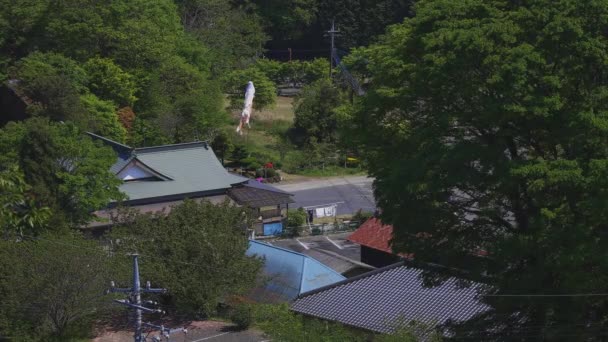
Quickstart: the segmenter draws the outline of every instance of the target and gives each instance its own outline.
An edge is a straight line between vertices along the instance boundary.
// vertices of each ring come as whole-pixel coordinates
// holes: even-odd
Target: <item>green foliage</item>
[[[169,0],[118,0],[107,4],[89,0],[80,0],[58,3],[48,0],[43,0],[34,5],[0,2],[3,10],[0,14],[0,32],[10,32],[12,39],[0,40],[0,75],[8,72],[3,63],[12,65],[10,77],[16,79],[21,92],[33,101],[28,107],[30,114],[46,116],[57,121],[73,121],[82,129],[96,129],[87,125],[89,121],[84,113],[91,108],[91,101],[86,102],[89,108],[84,108],[79,97],[90,92],[103,101],[112,101],[117,108],[132,107],[140,119],[140,126],[159,126],[161,135],[153,140],[179,142],[212,138],[217,128],[227,118],[223,106],[223,96],[216,81],[210,79],[211,66],[224,57],[217,56],[191,34],[184,32],[176,4]],[[143,141],[140,132],[128,140]],[[245,32],[238,30],[232,33],[241,37]]]
[[[126,138],[126,130],[119,121],[114,103],[107,101],[101,100],[93,94],[88,94],[81,96],[81,103],[88,116],[88,126],[92,132],[116,141],[124,143]]]
[[[593,292],[608,279],[608,241],[603,233],[606,220],[606,178],[608,171],[606,66],[603,60],[608,44],[604,29],[608,24],[608,6],[607,2],[553,1],[517,2],[476,0],[463,2],[438,0],[417,2],[416,17],[391,28],[381,42],[367,49],[368,69],[372,77],[370,88],[353,121],[371,175],[375,180],[375,195],[384,221],[395,226],[393,249],[415,254],[416,258],[467,269],[472,277],[486,279],[497,294],[553,294]],[[533,298],[525,297],[485,297],[492,309],[488,314],[457,331],[457,336],[488,340],[560,339],[565,333],[583,337],[589,325],[604,329],[607,309],[607,301],[580,297],[562,297]],[[470,259],[480,249],[488,251],[490,258]],[[411,239],[424,233],[425,239]]]
[[[287,227],[296,227],[303,226],[306,222],[306,213],[303,208],[299,208],[295,210],[289,210]]]
[[[412,321],[413,322],[401,322],[393,333],[387,334],[376,335],[373,339],[374,342],[416,342],[420,341],[437,342],[443,341],[441,334],[438,332],[430,325]]]
[[[113,276],[124,266],[111,259],[96,242],[86,240],[75,235],[53,236],[46,234],[35,240],[15,241],[0,240],[0,294],[2,301],[0,308],[0,331],[3,337],[16,340],[68,340],[72,338],[90,338],[92,322],[111,306],[111,299],[103,294]]]
[[[263,73],[255,67],[241,70],[235,70],[227,74],[222,81],[224,92],[228,94],[230,101],[231,108],[238,109],[242,108],[244,99],[245,90],[248,82],[252,81],[255,88],[255,96],[253,102],[254,108],[259,110],[264,108],[268,108],[274,106],[277,94],[276,85]]]
[[[234,148],[234,145],[229,135],[225,132],[221,130],[216,136],[211,144],[213,150],[220,160],[223,166],[225,159],[231,152]]]
[[[231,154],[231,158],[232,160],[240,163],[244,163],[243,160],[249,157],[249,152],[247,149],[246,145],[236,144],[233,149]]]
[[[366,221],[370,218],[373,217],[373,213],[372,212],[364,211],[361,209],[360,209],[354,214],[352,219],[355,221],[360,221],[358,222],[362,223]]]
[[[103,99],[113,101],[118,107],[132,106],[136,99],[135,95],[136,89],[135,81],[133,76],[123,70],[110,59],[104,58],[91,58],[83,65],[88,75],[88,88],[97,96]]]
[[[136,146],[140,147],[151,146],[157,146],[171,143],[171,141],[168,137],[164,136],[159,127],[151,122],[147,120],[140,118],[136,117],[133,123],[133,127],[127,140],[127,144],[130,146]]]
[[[121,240],[116,252],[138,251],[145,255],[155,256],[141,265],[142,276],[155,279],[161,285],[169,290],[171,303],[181,311],[206,315],[214,313],[218,303],[227,296],[241,294],[250,289],[262,264],[261,260],[244,255],[248,245],[246,230],[248,219],[243,208],[230,205],[227,201],[216,206],[207,201],[185,201],[185,203],[172,207],[170,213],[144,214],[130,214],[122,216],[117,227],[113,229],[112,238]]]
[[[226,120],[226,113],[222,110],[223,100],[219,88],[215,82],[209,81],[204,73],[194,66],[188,63],[181,57],[173,57],[162,63],[158,70],[148,80],[145,93],[141,94],[140,99],[136,107],[136,111],[141,111],[143,117],[153,119],[154,123],[159,126],[164,136],[175,142],[191,141],[198,138],[202,140],[208,133],[216,128]]]
[[[236,324],[238,329],[244,330],[249,328],[253,322],[253,311],[251,306],[247,304],[241,304],[232,309],[230,317],[231,321]]]
[[[15,159],[2,160],[1,168],[18,165],[39,206],[49,207],[53,213],[53,219],[73,225],[84,224],[92,218],[91,212],[104,207],[112,200],[120,199],[122,195],[117,188],[120,182],[109,170],[116,157],[110,148],[97,145],[89,137],[82,134],[71,124],[56,124],[44,119],[36,118],[19,123],[10,123],[0,131],[0,145],[6,153],[16,156]]]
[[[322,79],[302,89],[294,103],[294,108],[295,115],[294,126],[298,134],[302,135],[305,143],[311,143],[311,138],[315,139],[319,142],[334,142],[338,139],[336,135],[337,123],[335,109],[342,103],[343,99],[341,92],[328,80]]]
[[[372,43],[376,37],[382,34],[389,25],[402,22],[404,18],[413,15],[412,6],[415,2],[411,0],[320,0],[318,10],[319,15],[317,20],[325,30],[333,19],[341,33],[338,42],[343,49],[352,48]]]
[[[331,342],[354,341],[366,341],[365,334],[351,330],[341,324],[304,317],[296,314],[290,311],[288,304],[271,305],[267,304],[259,304],[254,307],[254,320],[259,328],[274,340],[286,342],[314,341]]]
[[[81,123],[83,121],[79,96],[86,91],[87,76],[84,70],[74,61],[59,54],[53,53],[33,53],[19,62],[12,70],[13,78],[17,79],[16,87],[33,102],[27,109],[31,114],[45,116],[55,120],[69,120]]]
[[[258,5],[260,15],[265,19],[268,24],[267,30],[272,33],[273,38],[279,40],[287,40],[298,37],[303,33],[302,28],[311,24],[316,18],[317,12],[317,8],[319,1],[315,0],[295,0],[291,1],[273,0],[254,0],[253,2]]]
[[[0,172],[0,227],[2,227],[5,235],[23,234],[32,235],[38,234],[46,225],[49,219],[51,213],[48,207],[39,207],[35,200],[35,196],[31,191],[31,187],[26,183],[18,168],[14,166]]]
[[[306,85],[328,77],[329,63],[327,59],[321,58],[317,58],[311,61],[304,61],[296,60],[288,62],[282,62],[266,59],[260,59],[256,60],[255,67],[265,74],[271,80],[276,84],[289,84],[296,86]]]
[[[221,75],[237,66],[241,66],[250,58],[258,55],[262,52],[264,43],[269,39],[264,32],[260,18],[252,5],[247,1],[203,0],[181,0],[176,1],[184,28],[210,49],[208,51],[212,64],[212,70],[215,75]]]
[[[288,216],[287,227],[288,234],[294,237],[300,236],[302,232],[303,227],[306,223],[306,213],[302,207],[297,209],[290,209],[287,216]]]
[[[86,72],[76,61],[65,56],[59,53],[48,53],[34,52],[19,61],[13,71],[14,77],[23,82],[25,90],[29,90],[28,84],[34,82],[37,78],[54,76],[64,78],[69,85],[76,91],[80,93],[84,92],[88,81],[88,77]]]

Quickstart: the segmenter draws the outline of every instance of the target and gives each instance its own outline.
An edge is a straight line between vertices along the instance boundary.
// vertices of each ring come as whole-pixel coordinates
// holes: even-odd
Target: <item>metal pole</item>
[[[332,25],[330,31],[329,30],[331,42],[330,59],[330,66],[329,77],[332,78],[333,72],[333,64],[334,48],[335,28],[335,23],[333,19],[332,21]]]
[[[135,325],[134,342],[145,342],[145,338],[143,337],[142,320],[142,313],[163,313],[163,311],[159,309],[153,309],[143,306],[141,300],[141,293],[165,293],[167,289],[159,288],[153,288],[150,286],[150,282],[147,282],[145,288],[141,288],[138,260],[138,254],[132,254],[133,258],[133,286],[130,288],[119,288],[115,287],[115,283],[111,281],[111,287],[108,291],[108,293],[129,293],[128,300],[114,300],[115,302],[135,310]],[[180,330],[186,332],[186,330],[182,328],[183,329],[173,329],[165,330],[165,336]],[[158,303],[148,301],[147,303],[157,305]]]
[[[138,262],[138,254],[133,254],[134,263],[133,264],[133,295],[135,303],[134,304],[141,307],[141,292],[139,271]],[[136,308],[135,315],[135,329],[134,342],[142,342],[142,312],[140,308]]]

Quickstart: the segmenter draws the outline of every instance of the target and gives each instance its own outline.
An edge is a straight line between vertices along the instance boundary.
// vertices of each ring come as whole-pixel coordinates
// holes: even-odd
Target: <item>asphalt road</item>
[[[349,177],[338,177],[303,181],[297,183],[272,185],[280,189],[294,194],[295,203],[289,205],[294,208],[338,203],[337,211],[337,215],[353,214],[360,209],[364,211],[374,211],[376,207],[372,187],[372,179],[365,176],[351,176]]]
[[[328,235],[309,236],[292,239],[287,239],[277,240],[270,242],[274,245],[292,250],[297,252],[304,253],[311,249],[320,249],[327,250],[353,260],[358,261],[360,260],[360,246],[345,239],[353,232],[347,232]]]

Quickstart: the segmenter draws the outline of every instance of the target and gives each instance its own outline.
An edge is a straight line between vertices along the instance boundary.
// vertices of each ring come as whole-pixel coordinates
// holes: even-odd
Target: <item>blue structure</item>
[[[340,274],[314,259],[302,254],[274,246],[258,241],[250,240],[250,244],[246,255],[252,256],[255,255],[265,259],[262,282],[250,295],[251,299],[259,302],[272,303],[291,301],[303,293],[327,286],[346,279]]]
[[[263,231],[265,236],[277,236],[281,234],[283,230],[283,226],[282,222],[275,222],[271,223],[265,223],[263,227]]]

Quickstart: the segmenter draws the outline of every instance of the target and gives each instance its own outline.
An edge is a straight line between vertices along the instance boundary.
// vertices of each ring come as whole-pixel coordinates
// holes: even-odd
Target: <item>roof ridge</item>
[[[207,141],[197,141],[193,142],[163,145],[157,146],[143,147],[135,148],[134,151],[136,153],[144,153],[157,152],[175,150],[179,149],[195,147],[200,146],[204,147],[205,149],[209,149],[209,145]]]
[[[124,170],[130,165],[132,165],[132,162],[135,161],[139,162],[141,164],[151,172],[160,178],[166,178],[162,180],[174,180],[173,178],[166,174],[157,170],[138,158],[136,154],[133,154],[129,157],[128,162],[115,174],[118,174]]]
[[[377,268],[375,267],[356,260],[347,257],[339,254],[332,251],[320,249],[315,247],[311,248],[320,253],[333,256],[344,261],[349,262],[358,266],[368,268],[371,270],[375,270]],[[314,259],[315,258],[311,256],[311,258],[313,258]]]
[[[86,134],[92,137],[92,138],[101,140],[106,143],[114,146],[117,147],[131,151],[133,148],[127,145],[120,143],[116,141],[102,136],[91,132],[86,132]]]
[[[253,242],[264,245],[265,246],[274,248],[285,251],[290,252],[290,253],[305,257],[309,257],[308,256],[302,253],[296,252],[292,250],[287,249],[282,247],[276,246],[268,243],[262,242],[257,240],[249,239],[250,242]]]

